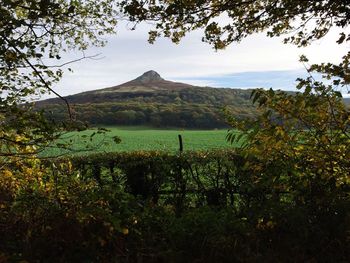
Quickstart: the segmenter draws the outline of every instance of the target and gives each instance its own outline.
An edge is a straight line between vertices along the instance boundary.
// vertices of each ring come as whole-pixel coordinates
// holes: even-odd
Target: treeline
[[[93,103],[116,102],[121,102],[130,101],[152,103],[177,103],[175,104],[188,103],[218,105],[243,105],[251,104],[250,100],[251,90],[234,89],[226,88],[197,87],[193,87],[180,89],[161,89],[153,91],[147,91],[147,89],[141,86],[138,91],[127,91],[111,90],[113,91],[100,90],[85,92],[70,96],[67,96],[67,100],[71,103],[76,104]],[[50,99],[46,102],[58,101],[58,99]]]
[[[83,104],[73,105],[74,113],[78,121],[87,122],[93,125],[103,124],[104,125],[148,125],[156,127],[176,127],[199,128],[216,128],[227,127],[223,110],[223,108],[206,105],[186,104],[188,105],[164,104],[156,104],[114,103],[101,103],[99,104]],[[57,120],[63,120],[68,117],[66,105],[58,104],[50,105],[48,116]],[[230,107],[231,111],[241,118],[253,115],[253,111]]]
[[[228,108],[232,114],[239,118],[244,118],[256,115],[256,108],[252,106],[250,99],[250,91],[244,90],[204,88],[189,88],[184,90],[148,92],[97,92],[93,93],[89,92],[67,97],[74,112],[74,116],[80,121],[95,125],[147,125],[157,127],[175,127],[198,128],[220,128],[227,127],[226,120],[224,113],[224,107]],[[52,99],[40,102],[36,105],[40,109],[44,109],[51,118],[58,120],[63,120],[68,117],[66,105],[61,101],[57,99]]]

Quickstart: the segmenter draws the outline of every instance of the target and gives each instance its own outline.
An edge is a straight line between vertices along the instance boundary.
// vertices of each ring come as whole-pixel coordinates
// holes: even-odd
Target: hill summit
[[[164,80],[160,75],[160,74],[153,70],[151,70],[142,74],[142,75],[135,79],[135,81],[138,81],[142,83],[147,83],[159,81]]]
[[[115,86],[99,90],[84,92],[84,94],[89,94],[93,93],[94,94],[101,93],[126,92],[154,92],[162,90],[172,90],[189,88],[194,86],[188,84],[177,82],[166,80],[161,77],[160,74],[153,70],[151,70],[144,73],[140,76],[128,82]]]

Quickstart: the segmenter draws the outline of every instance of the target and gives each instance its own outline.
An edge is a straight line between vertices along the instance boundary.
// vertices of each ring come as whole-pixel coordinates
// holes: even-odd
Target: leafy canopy
[[[59,62],[63,52],[73,49],[83,51],[90,45],[102,46],[105,42],[100,36],[114,32],[117,20],[117,15],[114,0],[89,0],[79,1],[73,0],[69,1],[63,0],[0,0],[0,7],[0,130],[0,156],[5,156],[22,153],[20,147],[35,146],[42,146],[55,137],[54,133],[56,124],[48,122],[40,113],[33,111],[31,106],[28,102],[28,98],[49,91],[60,97],[52,88],[52,84],[60,80],[63,73],[61,67],[68,62]],[[32,147],[32,151],[25,150],[25,155],[38,152]],[[72,112],[67,102],[67,109],[72,119]]]
[[[350,0],[324,1],[286,0],[239,0],[235,1],[219,0],[202,0],[198,1],[186,0],[162,0],[158,1],[148,0],[125,0],[121,2],[121,7],[131,21],[138,23],[142,21],[154,21],[154,30],[150,31],[150,42],[154,41],[156,37],[163,36],[169,37],[177,43],[186,33],[201,28],[205,29],[203,40],[210,43],[217,49],[223,48],[234,42],[240,41],[247,36],[259,32],[266,31],[268,36],[273,37],[285,34],[291,34],[284,40],[302,46],[307,45],[311,41],[322,38],[333,26],[344,28],[349,25],[350,17]],[[341,33],[338,41],[341,42],[349,38],[349,34]]]

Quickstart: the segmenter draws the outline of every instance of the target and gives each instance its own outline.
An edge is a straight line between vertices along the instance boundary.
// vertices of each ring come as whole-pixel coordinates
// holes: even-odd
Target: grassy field
[[[53,147],[45,151],[43,155],[48,155],[53,156],[67,153],[78,154],[85,154],[97,152],[114,152],[127,151],[150,150],[160,150],[174,152],[179,150],[179,145],[178,134],[182,135],[184,151],[189,150],[205,150],[222,148],[237,147],[238,145],[232,145],[227,142],[225,138],[227,134],[227,130],[182,130],[168,129],[168,130],[143,127],[108,127],[109,132],[102,134],[96,134],[90,138],[90,136],[97,130],[88,130],[80,132],[72,132],[62,136],[62,142],[71,144],[71,150],[64,150]],[[117,145],[113,140],[113,136],[118,136],[122,141]]]

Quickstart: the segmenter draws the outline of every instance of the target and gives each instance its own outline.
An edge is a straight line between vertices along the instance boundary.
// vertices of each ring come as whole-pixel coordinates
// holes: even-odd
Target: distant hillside
[[[222,110],[228,106],[237,117],[242,118],[256,114],[256,110],[249,99],[251,90],[247,90],[223,88],[197,87],[192,85],[164,80],[156,71],[148,71],[141,76],[133,80],[117,86],[103,89],[85,92],[65,97],[72,106],[78,120],[86,122],[95,125],[149,125],[157,127],[177,127],[200,128],[218,128],[226,126]],[[57,119],[65,119],[67,114],[66,108],[63,102],[59,99],[49,99],[43,101],[37,102],[37,107],[53,113],[52,116]]]
[[[120,85],[103,89],[85,92],[66,97],[70,104],[77,119],[95,125],[147,125],[157,127],[176,127],[199,128],[218,128],[227,127],[223,113],[223,108],[228,107],[233,114],[239,118],[244,118],[256,115],[257,112],[250,99],[251,90],[203,87],[192,86],[192,85],[164,80],[156,71],[149,71],[135,79]],[[57,120],[63,120],[68,118],[66,105],[59,99],[55,98],[37,102],[37,108],[46,110],[50,116]],[[345,103],[350,105],[350,99],[344,99]]]

